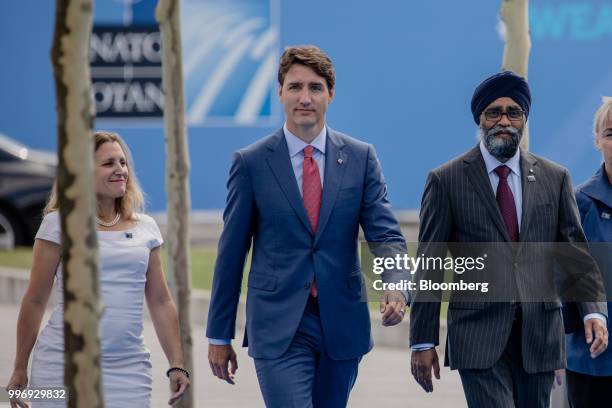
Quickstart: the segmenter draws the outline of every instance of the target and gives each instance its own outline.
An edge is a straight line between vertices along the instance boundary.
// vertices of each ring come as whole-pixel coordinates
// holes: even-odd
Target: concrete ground
[[[441,380],[434,382],[434,393],[427,394],[417,385],[410,373],[410,354],[408,349],[375,347],[373,351],[366,355],[360,364],[359,375],[348,405],[352,408],[391,407],[424,408],[463,408],[467,406],[464,398],[458,373],[445,368],[441,370]],[[239,369],[237,375],[237,384],[232,386],[211,376],[207,360],[207,345],[203,326],[193,326],[195,372],[193,376],[193,383],[197,407],[259,408],[264,406],[258,385],[253,363],[243,348],[237,348]],[[0,385],[5,385],[11,372],[14,357],[16,321],[19,309],[17,305],[0,303],[0,374]],[[150,320],[145,320],[145,342],[151,351],[154,381],[152,400],[152,408],[166,407],[169,393],[167,380],[165,374],[167,364]],[[564,407],[562,390],[557,389],[553,394],[551,407],[556,408]],[[8,408],[9,404],[0,402],[0,408]],[[48,314],[43,321],[47,320]]]
[[[466,407],[458,374],[443,367],[441,375],[442,379],[434,384],[435,392],[427,395],[416,383],[410,373],[410,354],[408,349],[380,348],[375,349],[362,360],[358,379],[350,399],[349,407],[362,408],[399,406],[412,408],[427,407],[446,408],[455,407],[459,408]],[[237,384],[232,386],[213,377],[210,371],[206,357],[207,349],[203,326],[193,326],[195,372],[193,377],[197,407],[229,407],[256,408],[264,406],[258,385],[253,363],[243,348],[237,348],[239,369],[237,375]],[[5,385],[10,375],[13,363],[16,338],[15,334],[18,305],[0,304],[0,380],[0,384]],[[145,342],[151,351],[154,379],[152,408],[161,408],[167,406],[168,384],[165,375],[167,363],[155,334],[152,323],[145,319]],[[0,403],[0,408],[8,407],[7,403]]]

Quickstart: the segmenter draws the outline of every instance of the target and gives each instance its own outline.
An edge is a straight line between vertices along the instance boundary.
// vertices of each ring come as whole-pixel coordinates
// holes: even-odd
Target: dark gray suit
[[[477,256],[486,248],[495,250],[493,287],[485,302],[452,298],[449,305],[447,350],[445,364],[460,370],[469,406],[490,406],[493,397],[496,406],[522,405],[512,390],[517,381],[516,374],[497,377],[501,381],[486,382],[481,378],[462,375],[494,368],[502,359],[519,365],[525,374],[546,373],[532,378],[539,395],[549,394],[552,381],[552,370],[564,367],[563,323],[553,275],[553,261],[560,262],[566,274],[561,284],[572,288],[574,295],[582,299],[600,299],[599,294],[603,293],[599,271],[587,251],[568,171],[556,164],[527,152],[521,152],[522,215],[519,242],[512,244],[499,210],[480,150],[478,146],[429,173],[423,196],[420,217],[419,254],[445,257],[447,249],[455,256]],[[411,310],[411,344],[432,343],[438,346],[440,303],[417,291]],[[605,304],[583,301],[580,305],[582,316],[594,312],[606,313]],[[441,281],[443,271],[431,270],[417,273],[417,277]],[[547,243],[566,242],[562,251],[551,245],[531,243]],[[483,247],[460,243],[485,243]],[[509,345],[513,347],[514,355],[507,355]],[[532,401],[526,406],[539,406]],[[504,396],[511,399],[503,403]],[[577,285],[583,289],[577,292]]]

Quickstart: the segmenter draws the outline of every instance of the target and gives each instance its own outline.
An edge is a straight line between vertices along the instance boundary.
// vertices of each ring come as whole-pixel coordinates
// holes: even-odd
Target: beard
[[[503,126],[497,125],[492,128],[486,129],[480,128],[480,136],[487,151],[501,162],[504,162],[513,157],[516,153],[523,135],[523,129],[516,128],[511,126]],[[501,132],[506,132],[511,135],[510,140],[496,135]]]

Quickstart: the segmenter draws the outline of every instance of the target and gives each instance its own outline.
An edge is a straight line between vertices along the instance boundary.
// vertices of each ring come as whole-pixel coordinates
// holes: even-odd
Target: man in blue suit
[[[358,233],[360,225],[373,251],[406,252],[405,242],[387,197],[386,185],[373,147],[327,127],[325,120],[326,111],[334,96],[335,73],[331,60],[317,46],[288,47],[281,57],[278,75],[280,100],[284,107],[286,121],[282,129],[235,153],[228,183],[228,195],[215,270],[207,327],[209,342],[209,362],[214,375],[232,383],[237,366],[236,356],[230,342],[235,333],[235,322],[245,259],[252,242],[252,260],[248,281],[246,330],[244,343],[254,361],[261,390],[267,407],[345,407],[357,374],[359,361],[372,347],[369,313],[358,255]],[[406,292],[385,292],[380,303],[384,325],[394,325],[402,320],[407,297]],[[396,273],[394,281],[403,277]]]

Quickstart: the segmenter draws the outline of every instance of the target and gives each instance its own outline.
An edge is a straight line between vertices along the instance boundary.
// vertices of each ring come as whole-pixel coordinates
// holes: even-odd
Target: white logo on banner
[[[276,90],[275,78],[279,44],[278,5],[276,0],[185,0],[182,9],[182,32],[187,121],[190,126],[229,126],[276,125],[278,121],[278,109],[275,96]]]

